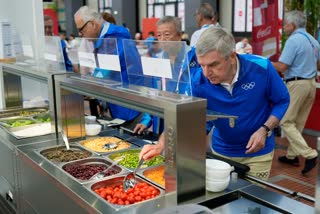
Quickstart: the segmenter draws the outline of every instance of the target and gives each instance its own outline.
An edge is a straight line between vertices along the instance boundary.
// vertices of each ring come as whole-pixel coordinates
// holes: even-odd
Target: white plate
[[[120,119],[116,118],[111,120],[107,120],[99,119],[97,120],[101,125],[114,126],[120,125],[126,122],[127,121]]]

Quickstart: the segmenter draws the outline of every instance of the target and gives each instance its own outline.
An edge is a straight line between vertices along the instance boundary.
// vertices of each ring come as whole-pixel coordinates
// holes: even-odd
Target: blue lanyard
[[[308,40],[312,47],[315,54],[316,60],[317,62],[318,58],[318,54],[317,49],[312,42],[308,36],[303,32],[296,32],[303,35],[308,39]]]

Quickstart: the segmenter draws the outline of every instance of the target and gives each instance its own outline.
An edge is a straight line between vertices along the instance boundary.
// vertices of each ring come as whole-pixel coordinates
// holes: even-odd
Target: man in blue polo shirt
[[[273,158],[275,143],[274,136],[272,131],[279,123],[286,111],[290,101],[288,91],[283,82],[269,60],[260,56],[250,55],[240,55],[235,52],[235,41],[232,34],[221,28],[208,28],[201,36],[197,43],[196,52],[199,65],[201,65],[202,72],[196,72],[192,79],[192,88],[193,96],[199,97],[207,99],[207,110],[238,116],[233,129],[229,125],[229,120],[221,119],[206,122],[207,135],[214,127],[211,144],[208,142],[214,154],[233,160],[246,165],[250,167],[248,174],[265,180],[269,178]],[[141,158],[146,159],[159,154],[164,149],[165,135],[162,134],[157,145],[145,145],[140,154]]]
[[[320,49],[319,44],[310,34],[306,32],[306,16],[300,11],[291,11],[286,14],[284,22],[284,31],[289,37],[280,56],[279,62],[273,63],[276,70],[283,74],[285,82],[290,94],[290,105],[284,117],[281,122],[281,127],[289,142],[289,144],[286,155],[278,158],[279,162],[297,166],[299,165],[299,155],[305,158],[305,164],[304,169],[301,171],[303,175],[315,167],[318,154],[316,150],[309,147],[307,143],[301,135],[316,96],[316,84],[315,79],[317,75],[317,65],[320,70]]]
[[[108,38],[116,38],[117,42],[118,53],[120,58],[121,74],[122,83],[127,84],[128,82],[128,78],[126,64],[124,56],[124,52],[123,48],[122,39],[130,39],[131,37],[127,29],[121,26],[118,26],[107,22],[102,18],[101,14],[88,8],[87,6],[83,6],[76,12],[74,16],[75,22],[79,32],[79,36],[86,38],[97,38],[94,45],[95,50],[94,54],[104,53],[108,53],[109,48],[110,49],[103,39]],[[132,122],[139,116],[140,112],[130,109],[111,103],[107,103],[110,113],[113,118],[117,118]],[[108,78],[111,72],[107,70],[96,68],[95,72],[97,77]],[[120,77],[118,80],[120,81]]]

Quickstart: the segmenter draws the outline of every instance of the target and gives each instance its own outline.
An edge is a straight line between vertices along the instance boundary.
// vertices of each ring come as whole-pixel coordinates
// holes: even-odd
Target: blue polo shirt
[[[113,53],[116,49],[112,48],[108,48],[108,41],[105,40],[105,38],[117,38],[117,48],[120,60],[121,72],[121,79],[117,71],[108,71],[110,70],[96,68],[94,72],[94,76],[98,77],[109,78],[114,74],[113,80],[121,81],[122,80],[123,84],[128,84],[128,78],[126,62],[125,60],[122,39],[132,39],[127,29],[121,26],[118,26],[108,22],[104,22],[101,30],[99,39],[95,43],[96,53],[101,53],[116,54],[118,53]],[[118,105],[111,103],[107,103],[112,117],[115,118],[119,118],[128,121],[134,120],[140,113],[140,112]]]
[[[196,72],[192,78],[192,91],[194,96],[207,99],[207,110],[224,113],[225,114],[239,116],[235,121],[235,126],[231,128],[227,119],[221,119],[207,122],[207,134],[215,126],[211,143],[213,149],[220,154],[231,157],[252,157],[262,155],[269,153],[274,150],[275,142],[274,137],[268,137],[264,148],[255,153],[249,154],[245,154],[247,144],[252,134],[256,131],[266,122],[271,114],[281,120],[289,105],[290,99],[288,90],[269,60],[265,58],[249,54],[241,55],[237,54],[240,64],[238,80],[234,85],[232,94],[220,84],[211,84],[202,72]]]
[[[320,52],[319,43],[303,28],[299,28],[294,31],[291,35],[286,42],[283,50],[280,57],[279,61],[283,63],[288,65],[288,68],[284,75],[284,79],[288,79],[296,77],[311,78],[315,77],[317,70],[317,60],[319,60]],[[316,59],[316,54],[313,48],[316,48],[317,56],[318,59]],[[311,41],[314,47],[311,46]]]

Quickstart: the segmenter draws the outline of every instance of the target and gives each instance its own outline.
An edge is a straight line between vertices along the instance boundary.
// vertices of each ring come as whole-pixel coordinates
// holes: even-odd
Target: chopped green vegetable
[[[127,168],[131,168],[132,169],[137,167],[139,160],[139,156],[140,150],[131,150],[129,151],[121,152],[110,156],[111,159],[116,160],[121,156],[125,157],[124,158],[124,159],[119,162],[119,164]],[[145,168],[151,166],[157,165],[163,163],[164,163],[164,157],[160,156],[158,156],[151,159],[152,160],[145,161],[141,167],[141,168]]]
[[[11,127],[17,127],[24,126],[32,124],[36,123],[35,122],[31,120],[27,119],[15,119],[17,120],[12,120],[4,121],[4,123]]]

